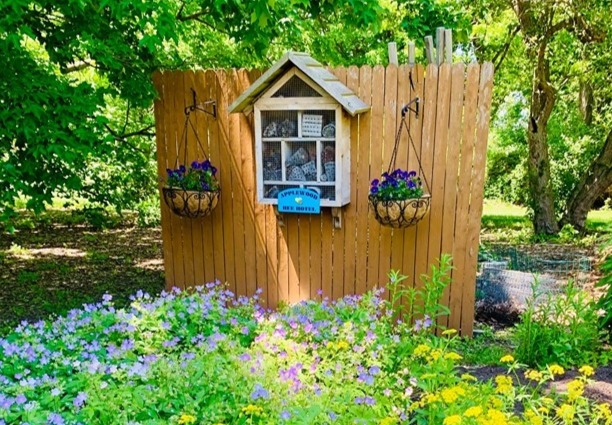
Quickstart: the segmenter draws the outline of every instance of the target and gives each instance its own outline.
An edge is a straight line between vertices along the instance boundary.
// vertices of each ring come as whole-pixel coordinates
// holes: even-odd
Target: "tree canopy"
[[[423,36],[433,34],[438,25],[453,29],[457,58],[491,60],[497,66],[487,194],[531,205],[537,232],[555,232],[558,220],[580,226],[585,205],[590,209],[594,197],[579,196],[586,192],[598,196],[612,174],[607,153],[610,128],[612,89],[609,82],[610,27],[605,0],[549,0],[538,2],[526,0],[479,0],[450,2],[442,0],[352,0],[347,1],[259,0],[244,2],[225,0],[206,2],[167,0],[134,3],[126,0],[52,2],[17,0],[0,4],[0,106],[0,221],[11,216],[17,198],[26,198],[28,208],[39,212],[56,196],[78,196],[93,202],[122,209],[154,195],[156,178],[152,104],[155,94],[150,75],[156,70],[228,67],[265,68],[287,50],[303,50],[330,66],[386,63],[386,43],[396,41],[402,62],[407,40],[415,40],[420,48]]]

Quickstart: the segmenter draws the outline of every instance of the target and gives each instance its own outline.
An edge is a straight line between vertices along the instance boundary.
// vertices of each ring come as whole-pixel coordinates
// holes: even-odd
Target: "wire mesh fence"
[[[520,311],[524,309],[527,301],[534,293],[539,296],[535,299],[542,303],[546,298],[539,295],[559,293],[570,279],[580,284],[586,282],[593,267],[592,260],[581,253],[556,251],[553,249],[545,253],[530,253],[513,246],[501,245],[481,248],[479,254],[479,263],[476,287],[477,308],[486,306],[487,310],[497,306],[504,309]]]

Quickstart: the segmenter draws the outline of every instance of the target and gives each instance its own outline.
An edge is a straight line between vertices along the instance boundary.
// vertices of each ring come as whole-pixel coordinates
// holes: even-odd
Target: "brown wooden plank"
[[[372,221],[368,219],[369,210],[368,197],[371,179],[370,175],[371,121],[371,113],[367,112],[359,115],[359,141],[357,154],[352,153],[352,167],[358,168],[358,181],[352,182],[356,187],[356,196],[354,200],[356,212],[356,245],[355,263],[356,293],[361,294],[367,291],[368,234],[368,226]],[[362,66],[359,71],[359,96],[366,104],[371,104],[372,90],[372,69],[368,66]]]
[[[213,282],[216,278],[215,271],[214,252],[215,250],[213,232],[214,220],[214,215],[218,213],[219,204],[211,215],[197,220],[198,225],[201,227],[202,243],[202,251],[204,274],[203,278],[205,282]],[[213,71],[207,71],[203,74],[196,75],[196,86],[199,91],[199,98],[207,100],[217,93],[211,89],[215,84],[215,77]],[[207,133],[202,133],[201,139],[207,152],[205,153],[210,157],[210,144],[218,142],[211,142],[212,134],[217,125],[216,121],[212,122],[206,118],[203,117],[202,123],[208,128],[201,129]],[[215,166],[220,167],[217,159],[209,158]],[[220,196],[223,197],[223,191]]]
[[[346,294],[344,287],[344,277],[345,273],[344,264],[344,256],[346,227],[343,225],[341,229],[334,228],[333,233],[332,263],[333,271],[333,278],[332,297],[335,299],[340,298]],[[334,73],[343,84],[346,84],[347,78],[347,72],[346,68],[340,67],[334,70]],[[343,209],[342,213],[344,218],[345,213]]]
[[[230,282],[230,286],[235,293],[246,293],[246,273],[244,249],[245,249],[243,200],[245,191],[241,165],[241,138],[240,134],[241,120],[245,120],[244,114],[232,113],[228,118],[226,138],[229,145],[228,155],[230,160],[226,166],[231,174],[232,186],[224,191],[224,196],[230,198],[232,206],[232,215],[231,222],[227,216],[223,223],[229,223],[232,228],[233,244],[234,250],[233,255],[234,281]],[[240,94],[242,87],[236,69],[227,70],[222,90],[226,90],[229,97],[234,98]]]
[[[266,292],[268,291],[267,282],[267,246],[265,238],[266,233],[265,210],[265,205],[261,204],[257,201],[256,181],[255,177],[256,173],[256,167],[254,143],[255,138],[253,132],[254,128],[250,124],[251,134],[250,154],[247,158],[247,166],[250,171],[251,175],[250,185],[252,185],[251,196],[252,202],[254,206],[255,222],[255,253],[257,280],[256,282],[257,288]],[[261,76],[261,72],[257,70],[252,70],[248,73],[251,84]]]
[[[419,97],[419,115],[410,111],[408,124],[410,135],[407,142],[409,144],[407,153],[408,169],[416,171],[420,174],[417,155],[419,158],[421,154],[421,140],[423,120],[422,117],[422,108],[424,96],[424,69],[421,65],[417,65],[410,68],[409,80],[411,92],[410,100]],[[404,268],[403,273],[409,278],[404,282],[406,286],[416,287],[417,283],[416,266],[417,254],[420,250],[416,245],[418,224],[405,230],[404,241]],[[413,306],[404,306],[410,311]],[[401,301],[406,303],[406,300]]]
[[[440,257],[442,233],[442,219],[444,204],[444,193],[447,149],[448,127],[450,107],[451,79],[451,65],[445,63],[439,66],[437,103],[436,110],[436,119],[432,179],[430,183],[432,191],[430,218],[428,257],[428,264],[438,266]],[[447,317],[440,317],[438,321],[439,325],[446,326],[448,321]]]
[[[240,123],[241,166],[241,173],[244,184],[244,190],[242,199],[243,205],[245,238],[244,253],[245,251],[246,283],[245,292],[240,295],[253,294],[257,288],[257,265],[255,231],[256,227],[255,206],[255,193],[254,164],[254,140],[253,127],[246,117],[242,117]],[[246,70],[242,69],[238,71],[241,92],[250,86],[252,78]]]
[[[342,226],[345,228],[344,237],[344,294],[355,294],[356,290],[356,242],[357,234],[356,221],[357,219],[356,210],[358,179],[358,165],[356,160],[359,148],[359,117],[354,117],[350,119],[350,152],[351,156],[350,173],[350,192],[351,203],[343,208]],[[347,70],[346,86],[357,94],[359,91],[359,69],[355,66],[351,66]]]
[[[310,264],[311,246],[310,247],[311,238],[310,215],[299,214],[298,217],[299,235],[298,233],[299,247],[299,298],[300,301],[309,299],[311,290],[310,279]]]
[[[292,304],[296,303],[300,301],[300,274],[299,251],[299,233],[300,233],[298,217],[294,214],[284,214],[283,217],[285,224],[285,236],[287,241],[288,257],[289,293],[289,302]]]
[[[321,288],[323,292],[323,297],[327,297],[331,299],[333,296],[333,275],[332,252],[333,230],[332,218],[330,209],[326,208],[321,210],[321,252],[317,255],[321,255]]]
[[[192,264],[193,276],[186,281],[189,286],[200,285],[204,284],[204,264],[203,253],[202,228],[198,218],[195,220],[190,220],[189,227],[186,227],[185,241],[191,238],[191,252],[186,252],[186,260],[189,258]],[[197,141],[193,128],[188,128],[188,153],[189,155],[186,167],[189,167],[192,161],[196,160],[200,162],[204,160],[204,154]],[[198,138],[199,136],[202,143],[206,143],[206,137],[201,137],[207,135],[205,118],[196,112],[192,112],[190,116],[190,121],[196,129]],[[184,72],[184,97],[188,106],[194,102],[188,100],[192,89],[197,91],[196,77],[193,71]]]
[[[277,238],[278,272],[278,296],[279,302],[288,303],[290,302],[290,297],[289,293],[290,289],[289,278],[289,260],[287,230],[284,224],[277,226]]]
[[[267,263],[267,280],[268,278],[267,290],[262,296],[267,300],[268,308],[277,308],[279,296],[278,291],[279,287],[278,270],[279,263],[278,258],[277,224],[273,206],[265,206],[266,240],[266,249],[267,255],[266,259]]]
[[[214,263],[214,274],[213,279],[220,279],[225,281],[225,261],[226,253],[223,220],[225,219],[224,206],[224,200],[220,200],[216,208],[211,213],[210,217],[206,217],[204,221],[208,221],[212,223],[212,234],[214,249],[213,253]],[[218,176],[222,192],[224,187],[231,187],[231,181],[228,172],[222,169],[220,133],[222,132],[220,127],[221,123],[217,118],[210,126],[210,143],[207,154],[212,163],[219,169]],[[218,85],[216,72],[212,72],[210,83],[210,98],[216,99],[218,105],[227,102],[226,94],[218,90]],[[228,108],[226,103],[225,108]],[[220,196],[223,197],[223,192]]]
[[[233,191],[239,186],[235,176],[235,163],[232,150],[232,142],[230,132],[230,121],[239,118],[229,114],[227,107],[233,100],[236,94],[231,85],[231,71],[216,71],[215,76],[215,86],[217,117],[216,119],[206,114],[205,118],[212,137],[210,143],[218,145],[219,152],[218,175],[221,188],[221,195],[217,208],[221,208],[222,215],[215,225],[222,226],[224,256],[223,261],[223,275],[218,274],[221,267],[215,263],[215,271],[216,277],[229,285],[230,290],[236,292],[236,259],[241,257],[235,255],[242,251],[235,248],[234,230],[235,226],[234,219],[234,208]]]
[[[450,111],[448,143],[445,184],[442,232],[441,252],[452,255],[454,248],[455,218],[457,203],[456,195],[457,191],[461,131],[464,94],[464,85],[465,67],[463,63],[458,63],[452,66]],[[450,308],[451,295],[459,285],[455,282],[451,281],[450,286],[446,288],[443,295],[442,302]],[[452,311],[447,320],[446,326],[455,329],[459,329],[460,323],[451,321],[453,316]]]
[[[172,72],[168,74],[169,80],[168,113],[168,132],[167,159],[170,168],[177,168],[177,152],[181,137],[184,122],[183,99],[183,74],[179,72]],[[183,233],[182,218],[175,214],[171,214],[172,240],[172,246],[174,267],[175,285],[180,288],[185,288],[185,274],[186,276],[184,261]]]
[[[493,75],[493,64],[487,61],[481,67],[478,102],[478,111],[476,123],[476,135],[472,173],[471,196],[469,214],[469,231],[465,266],[465,284],[463,289],[462,312],[461,328],[462,334],[472,336],[474,317],[475,285],[481,218],[483,206],[484,179],[486,164],[486,152],[489,129],[490,112],[492,97]]]
[[[183,256],[185,275],[185,286],[190,287],[194,285],[195,278],[194,267],[193,235],[192,226],[193,220],[184,218],[181,219],[183,246]],[[197,155],[197,140],[192,128],[188,128],[186,139],[183,134],[184,130],[181,130],[179,142],[179,164],[183,164],[188,168]],[[191,93],[191,88],[190,84],[193,77],[193,71],[188,71],[181,74],[183,81],[183,89],[180,103],[176,104],[177,112],[185,119],[184,109],[193,103]]]
[[[166,150],[167,139],[166,134],[167,130],[165,125],[166,115],[166,105],[165,93],[167,82],[167,75],[155,71],[153,75],[153,82],[157,92],[157,96],[154,103],[154,111],[156,127],[156,150],[158,169],[158,187],[160,199],[162,239],[162,249],[164,261],[164,272],[166,289],[170,289],[174,284],[173,256],[172,251],[172,232],[170,218],[171,212],[163,200],[162,188],[164,188],[168,165],[166,158],[167,155]]]
[[[383,141],[382,146],[382,169],[386,171],[389,165],[389,161],[394,148],[394,141],[398,126],[397,115],[398,68],[394,65],[388,65],[385,74],[384,101]],[[380,248],[378,274],[378,279],[379,285],[384,285],[387,281],[387,276],[391,267],[392,241],[396,234],[392,228],[385,226],[381,226],[380,231]],[[387,291],[384,295],[388,295]]]
[[[322,242],[322,214],[310,215],[310,271],[309,275],[310,285],[310,299],[319,299],[320,295],[319,294],[322,289],[322,282],[321,278],[322,274],[322,255],[323,251]]]
[[[426,73],[424,93],[424,100],[421,104],[422,108],[421,112],[423,117],[423,121],[421,133],[421,161],[423,169],[422,173],[424,177],[423,185],[426,187],[425,181],[428,181],[430,191],[433,171],[433,159],[435,139],[436,111],[437,106],[438,66],[434,64],[429,64],[426,69]],[[421,289],[423,284],[420,278],[422,274],[429,273],[430,269],[427,255],[429,247],[429,227],[431,219],[431,212],[422,221],[417,224],[417,240],[416,245],[418,252],[416,258],[416,264],[415,273],[417,277],[416,287]]]
[[[386,170],[383,164],[382,153],[382,145],[384,102],[385,76],[385,68],[379,65],[374,67],[372,74],[371,137],[370,142],[371,146],[370,159],[370,175],[371,179],[380,178],[381,173]],[[367,289],[369,290],[376,286],[384,285],[384,281],[379,281],[380,236],[382,230],[380,225],[376,221],[373,214],[370,211],[368,249]]]
[[[395,132],[397,133],[402,121],[401,109],[410,101],[410,84],[409,77],[410,67],[407,65],[402,65],[398,67],[397,84],[397,95],[396,110],[395,114],[396,118],[396,127]],[[391,263],[390,268],[404,274],[404,241],[407,231],[406,229],[395,229],[393,233],[391,253]],[[408,135],[405,128],[403,128],[400,137],[397,153],[395,168],[405,169],[408,167],[407,156],[409,144]],[[405,118],[407,126],[409,118],[407,114]]]
[[[466,284],[465,275],[465,265],[469,218],[469,205],[472,163],[474,150],[476,113],[477,108],[480,67],[478,63],[470,63],[467,68],[467,78],[466,82],[460,155],[460,164],[459,179],[456,198],[457,206],[455,222],[455,238],[453,252],[453,256],[455,267],[452,273],[453,287],[451,292],[450,305],[451,312],[450,323],[459,323],[461,319],[461,306],[463,295],[463,289]]]

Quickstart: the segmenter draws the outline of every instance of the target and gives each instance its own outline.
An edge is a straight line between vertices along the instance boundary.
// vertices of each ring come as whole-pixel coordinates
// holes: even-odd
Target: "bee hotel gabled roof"
[[[259,96],[264,92],[284,73],[295,66],[312,80],[334,99],[352,116],[370,110],[370,106],[357,97],[358,96],[343,84],[320,63],[305,53],[295,52],[288,52],[259,78],[229,106],[229,112],[242,112],[249,109]]]

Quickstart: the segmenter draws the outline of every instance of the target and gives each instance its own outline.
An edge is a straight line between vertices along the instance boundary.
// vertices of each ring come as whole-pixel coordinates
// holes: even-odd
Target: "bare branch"
[[[517,25],[513,28],[508,28],[508,35],[507,40],[501,50],[496,53],[492,60],[494,65],[494,69],[499,70],[508,52],[512,42],[514,38],[520,30],[520,25]]]
[[[105,124],[105,128],[109,131],[110,134],[118,140],[124,140],[131,137],[140,136],[151,137],[155,136],[156,133],[149,131],[155,127],[155,124],[152,124],[142,129],[127,133],[120,133],[111,128],[108,124]]]

